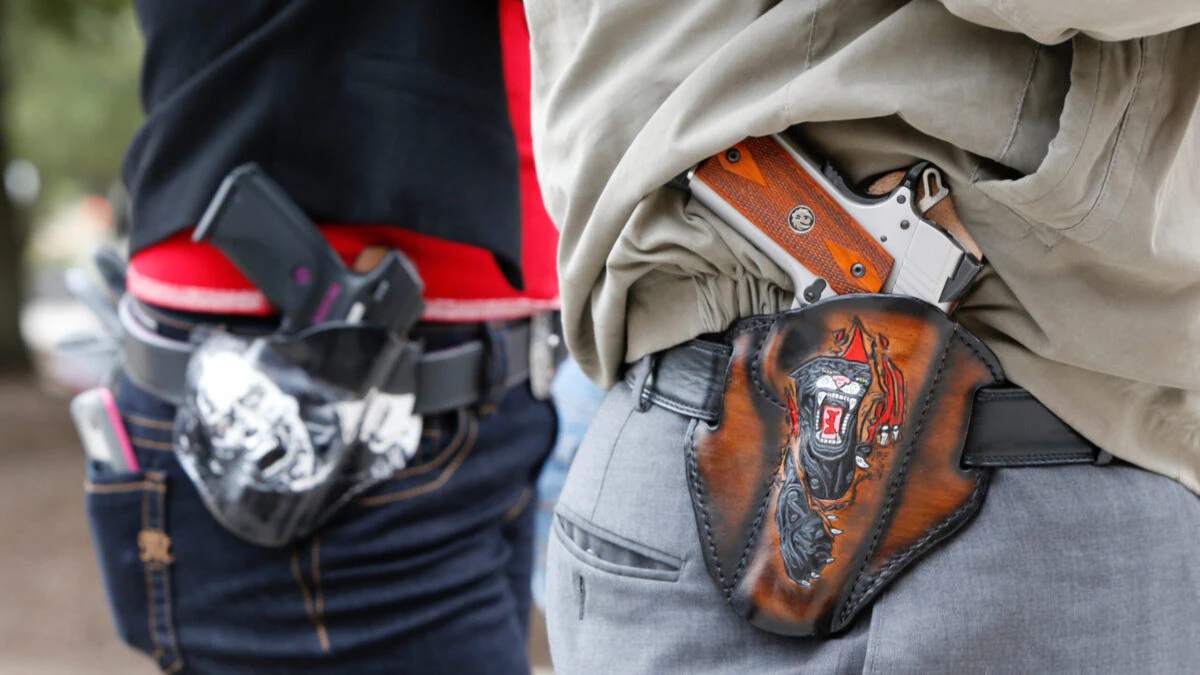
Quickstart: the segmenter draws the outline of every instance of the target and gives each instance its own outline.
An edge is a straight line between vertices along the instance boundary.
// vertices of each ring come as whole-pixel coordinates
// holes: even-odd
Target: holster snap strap
[[[902,296],[854,295],[836,297],[800,310],[744,321],[731,329],[729,356],[713,346],[689,349],[686,357],[664,355],[647,381],[647,396],[658,405],[706,413],[711,402],[686,397],[675,385],[673,358],[689,358],[699,373],[713,373],[725,362],[717,417],[696,427],[687,445],[687,473],[699,536],[709,572],[735,611],[763,630],[790,635],[824,635],[844,630],[884,587],[912,562],[963,526],[981,505],[992,469],[964,465],[962,452],[978,391],[1005,382],[998,361],[982,343],[932,305]]]

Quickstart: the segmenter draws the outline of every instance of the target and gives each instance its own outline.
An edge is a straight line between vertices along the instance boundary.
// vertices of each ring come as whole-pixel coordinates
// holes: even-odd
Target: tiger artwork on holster
[[[884,335],[870,335],[856,317],[849,328],[834,333],[833,355],[815,357],[790,373],[792,387],[787,399],[790,428],[785,455],[781,468],[781,486],[776,510],[781,552],[788,575],[801,586],[809,586],[834,559],[831,555],[834,538],[843,532],[838,527],[838,512],[854,501],[855,485],[871,475],[872,453],[893,446],[900,438],[905,398],[904,377],[887,353],[888,341]]]

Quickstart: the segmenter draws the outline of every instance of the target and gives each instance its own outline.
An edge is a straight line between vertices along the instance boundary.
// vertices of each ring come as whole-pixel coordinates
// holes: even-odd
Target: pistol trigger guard
[[[920,180],[921,196],[917,203],[919,211],[923,215],[950,195],[950,191],[940,170],[933,166],[929,166],[922,171]],[[936,182],[937,190],[933,187]]]

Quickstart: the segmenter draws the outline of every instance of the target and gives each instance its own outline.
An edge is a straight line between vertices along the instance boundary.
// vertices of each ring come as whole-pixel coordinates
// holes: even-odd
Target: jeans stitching
[[[469,417],[466,412],[459,410],[459,421],[455,435],[445,448],[439,452],[435,458],[423,464],[403,469],[392,474],[391,480],[427,473],[441,466],[460,448],[456,447],[463,442],[468,433],[468,424],[463,422]]]
[[[323,651],[327,651],[325,648],[325,644],[321,639],[320,624],[316,616],[314,600],[304,581],[299,561],[299,549],[297,545],[293,545],[291,549],[291,560],[290,562],[291,570],[301,592],[305,608],[306,613],[312,623],[317,630],[318,641]]]
[[[184,665],[171,618],[173,613],[171,604],[169,571],[171,560],[151,560],[143,562],[147,594],[148,628],[154,649],[151,656],[163,673],[177,673]],[[166,495],[165,474],[150,470],[146,475],[147,480],[142,482],[144,486],[142,505],[142,530],[165,534],[165,519]],[[160,639],[159,627],[160,619],[167,638],[171,663],[166,665],[163,660],[168,654]],[[151,509],[152,493],[157,493],[155,508]],[[155,601],[161,597],[161,604]]]
[[[156,565],[161,580],[161,586],[163,605],[163,613],[162,620],[166,630],[173,660],[171,666],[162,668],[165,673],[174,673],[181,669],[184,663],[178,644],[173,618],[173,607],[171,597],[170,566],[175,560],[170,558]],[[147,476],[155,485],[159,485],[162,489],[157,489],[157,510],[158,528],[166,537],[166,496],[165,475],[159,472],[148,472]]]
[[[428,483],[392,493],[374,496],[361,499],[356,502],[363,506],[378,506],[403,500],[433,491],[441,487],[453,476],[474,448],[478,433],[478,422],[472,417],[468,417],[468,437],[462,448],[455,457],[445,468],[438,478]]]
[[[143,563],[146,588],[148,619],[148,629],[154,649],[151,656],[157,663],[163,653],[158,637],[156,613],[154,605],[154,599],[151,563]],[[142,529],[150,529],[149,505],[150,490],[144,490],[142,496]]]
[[[315,598],[315,618],[318,637],[323,651],[328,653],[331,649],[324,609],[324,599],[323,590],[320,582],[319,563],[319,536],[314,536],[312,550],[312,568]]]
[[[525,510],[531,502],[533,493],[533,489],[529,487],[525,487],[522,492],[516,503],[505,512],[501,518],[501,524],[507,524],[517,519]]]
[[[154,419],[133,414],[127,413],[121,415],[128,421],[138,425],[153,429],[166,430],[174,430],[174,421],[162,420]]]
[[[144,449],[158,451],[171,451],[175,448],[172,443],[152,440],[130,435],[130,444]]]
[[[145,481],[140,481],[107,485],[105,484],[95,484],[89,481],[85,481],[84,488],[85,492],[95,494],[109,494],[114,493],[137,492],[161,491],[165,488],[156,484]]]

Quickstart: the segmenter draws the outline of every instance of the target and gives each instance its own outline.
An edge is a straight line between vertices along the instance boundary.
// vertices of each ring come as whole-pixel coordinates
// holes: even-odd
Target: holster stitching
[[[784,403],[779,399],[775,395],[765,384],[760,377],[760,360],[764,345],[768,340],[770,333],[760,336],[756,339],[754,351],[751,361],[751,378],[754,383],[757,390],[769,401],[773,403],[780,409],[785,409]]]
[[[891,483],[887,501],[876,524],[871,540],[858,570],[853,577],[856,584],[863,578],[863,574],[870,562],[885,528],[890,519],[890,514],[895,505],[898,492],[897,487],[903,484],[911,457],[922,435],[929,411],[938,391],[952,345],[958,334],[958,325],[956,324],[950,337],[947,341],[936,372],[925,400],[912,437],[906,445],[906,450],[898,471]],[[853,615],[868,589],[853,590],[838,616],[838,624],[843,625]]]
[[[712,531],[711,523],[707,506],[704,500],[704,487],[698,469],[695,447],[695,430],[697,425],[693,423],[690,426],[686,442],[689,473],[692,480],[693,491],[701,514],[707,542],[709,556],[712,560],[717,574],[720,588],[726,600],[730,602],[732,595],[732,585],[727,583],[721,566]]]
[[[992,376],[994,380],[1001,381],[1005,379],[1003,373],[998,371],[993,367],[992,360],[986,357],[981,353],[977,347],[959,333],[959,325],[955,324],[953,338],[966,347],[982,362]]]
[[[925,550],[932,540],[940,537],[945,529],[956,524],[963,515],[972,511],[978,506],[984,485],[984,472],[978,472],[975,479],[971,495],[966,502],[911,546],[889,559],[881,568],[875,579],[863,589],[860,598],[870,596],[873,590],[883,585],[894,576],[893,569],[904,565]]]
[[[752,527],[741,555],[738,566],[734,573],[733,585],[739,583],[746,563],[749,559],[751,551],[756,547],[757,541],[772,492],[771,486],[779,475],[780,466],[785,462],[787,454],[790,450],[790,443],[781,443],[775,470],[764,483],[763,495]],[[757,364],[753,369],[757,374]],[[766,342],[765,338],[760,344],[760,352],[762,342]]]

